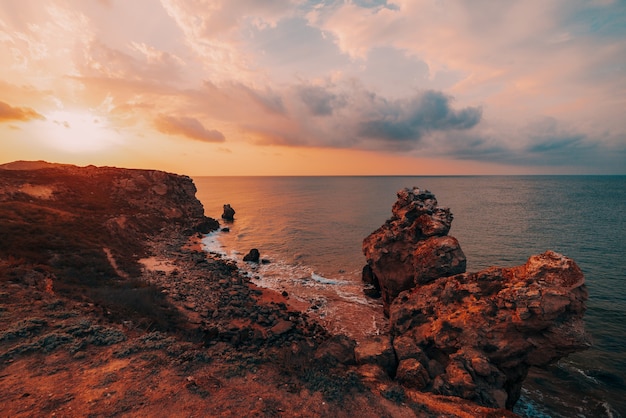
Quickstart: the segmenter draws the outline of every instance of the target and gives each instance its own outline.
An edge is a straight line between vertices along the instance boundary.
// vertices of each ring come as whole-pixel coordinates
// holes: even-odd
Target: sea
[[[440,206],[449,207],[455,217],[449,234],[457,238],[467,258],[467,271],[477,271],[490,266],[508,267],[523,264],[530,256],[551,249],[574,259],[585,274],[589,295],[584,324],[593,341],[591,349],[571,355],[544,369],[531,369],[514,412],[527,417],[626,417],[626,176],[351,176],[323,177],[195,177],[197,196],[204,206],[206,215],[220,219],[224,204],[230,204],[236,212],[234,222],[219,221],[228,230],[211,233],[203,239],[205,249],[237,262],[240,267],[256,284],[282,292],[334,331],[346,333],[358,341],[369,336],[386,332],[388,326],[379,301],[365,297],[362,292],[361,271],[365,261],[361,248],[363,239],[388,219],[398,190],[414,186],[434,192]],[[243,263],[242,258],[252,248],[259,249],[264,264]]]

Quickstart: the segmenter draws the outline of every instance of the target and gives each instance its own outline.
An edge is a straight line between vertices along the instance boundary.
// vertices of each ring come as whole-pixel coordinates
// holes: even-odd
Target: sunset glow
[[[107,121],[99,118],[92,113],[84,111],[73,112],[61,111],[56,111],[48,114],[45,122],[40,124],[42,129],[41,136],[47,138],[49,146],[64,152],[78,154],[84,154],[95,153],[116,146],[121,140],[121,135],[109,127]]]
[[[16,160],[46,160],[66,163],[155,168],[195,175],[457,174],[626,173],[626,3],[619,1],[488,2],[376,0],[330,1],[122,0],[0,0],[0,163]]]

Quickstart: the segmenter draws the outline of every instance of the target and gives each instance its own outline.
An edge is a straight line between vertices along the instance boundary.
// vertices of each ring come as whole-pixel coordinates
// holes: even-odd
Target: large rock
[[[380,288],[384,309],[387,314],[390,305],[400,292],[410,289],[419,284],[428,283],[438,278],[465,272],[466,260],[458,242],[455,238],[447,236],[450,229],[453,217],[448,208],[439,207],[435,195],[427,191],[414,187],[413,189],[405,188],[397,193],[398,198],[392,209],[392,217],[363,241],[363,250],[369,267],[364,269],[364,281],[376,288]]]
[[[260,253],[258,249],[254,248],[253,248],[243,257],[243,261],[258,263],[260,259]]]
[[[390,306],[390,318],[396,353],[400,361],[398,376],[405,383],[419,389],[445,395],[459,396],[486,406],[512,408],[519,397],[523,380],[531,366],[544,366],[568,354],[589,347],[589,340],[584,330],[583,317],[587,292],[582,272],[573,260],[551,251],[530,257],[526,264],[510,268],[492,267],[477,273],[468,273],[442,278],[401,293]]]
[[[224,204],[223,207],[223,214],[220,216],[225,220],[230,221],[234,221],[235,210],[232,208],[230,204]]]
[[[397,365],[397,361],[391,341],[388,335],[386,336],[377,336],[361,341],[360,344],[355,347],[355,356],[357,364],[376,364],[386,371],[388,375],[394,375]]]

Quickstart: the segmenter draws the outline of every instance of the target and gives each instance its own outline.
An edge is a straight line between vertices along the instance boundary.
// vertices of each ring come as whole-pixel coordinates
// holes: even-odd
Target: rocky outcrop
[[[508,268],[492,267],[476,273],[465,273],[465,258],[456,239],[447,236],[453,217],[448,209],[438,207],[434,194],[414,188],[399,191],[391,219],[364,240],[363,248],[368,263],[363,272],[363,279],[370,287],[381,291],[385,308],[390,318],[393,348],[398,364],[392,375],[404,386],[413,389],[464,398],[485,406],[511,409],[519,398],[523,381],[531,366],[545,366],[571,353],[589,347],[589,340],[584,330],[583,317],[587,293],[582,272],[573,260],[552,251],[530,257],[524,265]]]
[[[223,214],[221,215],[222,219],[229,221],[234,221],[235,210],[232,208],[230,204],[224,204],[223,207]]]
[[[243,261],[257,263],[260,261],[260,253],[258,249],[254,248],[253,248],[243,257]]]
[[[491,268],[475,273],[468,273],[439,279],[432,283],[402,293],[390,307],[390,320],[395,337],[394,346],[400,362],[398,376],[404,370],[411,370],[407,383],[417,388],[440,394],[459,396],[487,406],[512,408],[519,397],[523,380],[531,366],[545,366],[568,354],[587,348],[590,342],[584,331],[583,317],[587,295],[583,274],[574,261],[552,251],[530,257],[526,264],[511,268]]]
[[[413,189],[406,188],[398,192],[398,199],[392,207],[392,218],[363,240],[363,249],[367,262],[363,275],[364,281],[381,291],[385,313],[388,314],[389,306],[400,292],[432,281],[439,277],[443,277],[465,272],[466,259],[457,240],[447,235],[450,229],[453,217],[448,208],[439,207],[435,196],[431,192],[414,187]]]

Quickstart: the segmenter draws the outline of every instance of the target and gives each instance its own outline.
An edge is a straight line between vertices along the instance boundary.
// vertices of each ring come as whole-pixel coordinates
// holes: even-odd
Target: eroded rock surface
[[[584,329],[583,318],[587,293],[582,272],[573,260],[552,251],[530,257],[524,265],[508,268],[491,267],[476,273],[465,273],[465,258],[457,240],[447,235],[453,219],[449,209],[438,207],[434,194],[417,188],[400,190],[389,220],[364,240],[363,250],[368,262],[362,272],[368,294],[382,293],[385,311],[390,318],[393,347],[398,366],[392,374],[405,388],[464,398],[486,406],[511,409],[519,398],[523,381],[531,366],[545,366],[573,352],[587,348],[590,344]]]
[[[438,278],[465,272],[466,258],[457,240],[447,235],[450,229],[453,217],[449,209],[439,206],[435,197],[431,192],[415,187],[411,189],[406,188],[398,192],[398,199],[392,207],[392,217],[363,241],[363,251],[367,261],[367,266],[364,270],[364,281],[379,289],[382,296],[385,313],[389,313],[389,306],[400,292],[432,281]]]
[[[573,260],[551,251],[530,257],[526,264],[510,268],[491,268],[475,273],[467,273],[441,279],[402,293],[389,308],[392,331],[396,336],[394,345],[400,361],[399,376],[410,376],[404,380],[412,386],[440,394],[459,396],[488,406],[512,408],[519,397],[522,383],[530,366],[544,366],[568,354],[587,348],[590,343],[584,329],[583,318],[587,293],[582,272]],[[411,367],[401,367],[410,359]],[[428,373],[421,371],[422,366]]]

